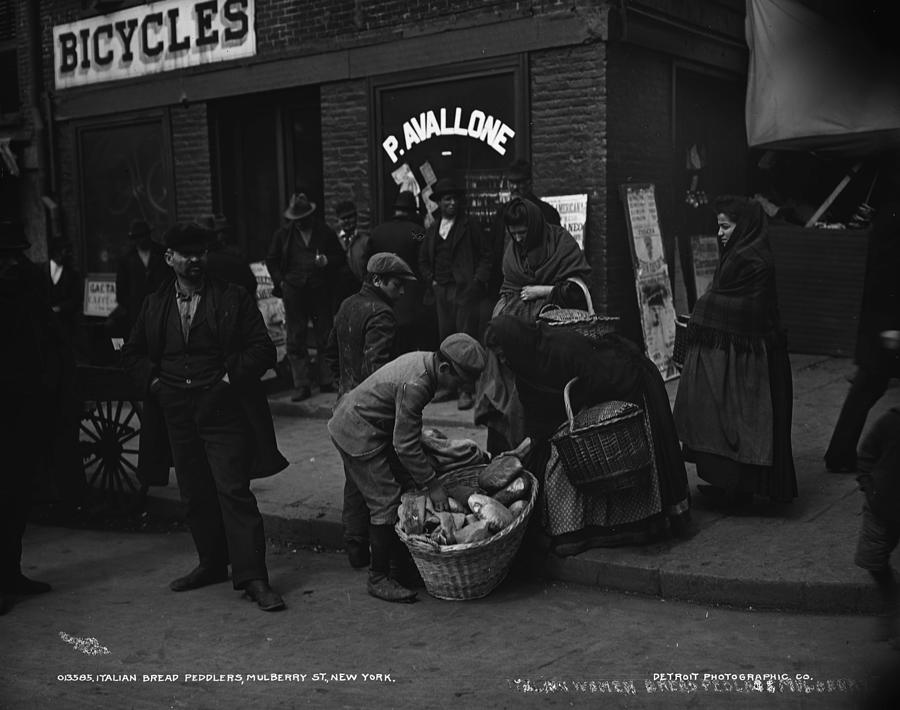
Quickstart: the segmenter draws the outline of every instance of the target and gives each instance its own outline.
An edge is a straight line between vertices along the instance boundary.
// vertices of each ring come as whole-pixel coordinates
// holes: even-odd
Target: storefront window
[[[429,213],[437,207],[430,199],[432,185],[440,178],[452,178],[467,188],[467,211],[488,226],[499,203],[506,199],[503,171],[521,152],[527,141],[524,125],[521,95],[520,68],[515,65],[495,69],[487,73],[462,76],[439,76],[421,81],[376,87],[378,191],[382,218],[391,214],[391,207],[399,189],[409,189],[420,195],[420,202]],[[432,70],[432,74],[442,74],[441,70]]]
[[[154,238],[159,240],[170,221],[172,193],[168,156],[168,139],[161,117],[144,121],[140,120],[124,124],[83,127],[79,132],[84,245],[86,271],[96,273],[115,272],[118,258],[127,246],[127,236],[131,222],[138,219],[146,221],[154,231]]]

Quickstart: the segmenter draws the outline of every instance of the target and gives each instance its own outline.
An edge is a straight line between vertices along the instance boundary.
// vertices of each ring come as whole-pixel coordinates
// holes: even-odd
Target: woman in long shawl
[[[503,254],[502,265],[503,281],[498,302],[494,309],[494,315],[508,314],[533,321],[546,303],[572,307],[585,307],[584,297],[580,287],[573,279],[584,281],[589,277],[591,269],[576,241],[564,228],[546,223],[538,206],[529,200],[514,197],[507,205],[503,218],[509,237]]]
[[[784,335],[780,328],[773,261],[763,210],[758,203],[739,197],[725,197],[716,201],[720,261],[709,290],[696,301],[687,330],[687,350],[674,409],[675,424],[684,447],[685,459],[696,462],[698,475],[710,484],[699,489],[726,506],[747,503],[755,494],[785,503],[798,495],[791,448],[792,382]]]
[[[561,556],[576,554],[588,548],[644,543],[668,534],[681,534],[687,530],[690,504],[685,469],[664,383],[656,366],[627,340],[613,334],[595,341],[573,331],[502,315],[490,322],[484,341],[514,374],[523,409],[525,433],[536,443],[526,466],[542,480],[542,522],[545,532],[551,536],[554,553]],[[578,377],[573,389],[573,405],[592,405],[611,400],[629,401],[641,406],[652,443],[652,472],[648,483],[609,493],[588,495],[571,484],[550,441],[555,432],[569,429],[562,394],[568,381]]]
[[[564,228],[546,223],[539,207],[528,199],[514,198],[505,208],[503,220],[508,236],[502,262],[503,281],[499,298],[492,315],[511,315],[533,324],[544,305],[551,303],[563,307],[585,308],[586,302],[581,284],[586,288],[585,279],[589,277],[591,269],[576,241]],[[487,366],[477,386],[475,416],[475,423],[488,426],[488,450],[493,454],[512,448],[521,441],[523,416],[512,374],[489,354]]]

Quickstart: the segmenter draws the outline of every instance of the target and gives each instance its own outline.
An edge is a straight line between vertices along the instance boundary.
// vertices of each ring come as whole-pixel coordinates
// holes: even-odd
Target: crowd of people
[[[314,386],[338,396],[327,430],[344,466],[343,524],[346,555],[353,568],[369,568],[367,591],[388,602],[412,602],[421,579],[393,527],[404,490],[426,490],[436,512],[448,510],[449,495],[423,445],[423,410],[431,401],[454,400],[488,428],[488,455],[514,450],[527,436],[534,444],[524,464],[540,481],[539,515],[533,516],[558,556],[574,555],[592,547],[642,544],[689,533],[691,500],[684,461],[696,462],[702,494],[726,510],[744,506],[756,496],[784,503],[798,496],[790,439],[792,384],[785,337],[779,321],[773,260],[762,208],[752,200],[732,196],[716,200],[720,261],[709,290],[698,298],[687,327],[686,357],[673,413],[660,372],[638,345],[615,333],[594,337],[540,321],[545,305],[584,309],[592,275],[589,263],[553,208],[532,194],[530,165],[518,160],[509,171],[512,199],[499,207],[490,231],[464,212],[465,189],[447,177],[437,181],[431,193],[438,207],[426,229],[416,194],[399,191],[390,218],[370,231],[360,228],[355,204],[345,200],[334,208],[340,230],[327,227],[316,204],[301,192],[292,196],[265,259],[276,293],[284,301],[292,400],[308,399]],[[285,608],[283,599],[269,584],[265,555],[265,530],[250,481],[285,469],[260,377],[276,365],[276,352],[254,298],[255,278],[229,244],[227,223],[213,218],[171,226],[157,244],[146,222],[133,222],[117,278],[118,306],[106,323],[110,334],[123,337],[122,364],[144,399],[138,475],[146,485],[166,485],[173,465],[198,557],[198,566],[169,585],[179,593],[227,580],[267,611]],[[66,242],[52,243],[50,264],[42,270],[22,256],[27,245],[21,232],[6,224],[0,243],[2,314],[22,342],[4,350],[3,395],[17,413],[18,428],[3,427],[4,447],[18,467],[33,465],[27,454],[41,400],[27,395],[38,381],[51,397],[77,357],[78,276]],[[616,489],[587,489],[572,480],[553,443],[569,426],[562,395],[568,387],[579,410],[615,401],[640,408],[650,463],[643,479]],[[21,476],[3,478],[3,608],[13,596],[50,589],[20,574],[21,542],[29,498]],[[869,490],[891,486],[879,471],[896,463],[896,415],[878,425],[882,438],[868,442],[875,473],[867,479]],[[861,545],[857,561],[891,589],[883,561]],[[867,505],[867,536],[878,534],[882,498]],[[53,358],[66,341],[71,358]],[[317,357],[308,351],[310,324]],[[835,465],[850,466],[845,453]]]

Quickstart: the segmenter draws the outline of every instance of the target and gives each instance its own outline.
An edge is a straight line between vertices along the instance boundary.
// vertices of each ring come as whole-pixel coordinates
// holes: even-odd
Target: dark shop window
[[[393,202],[399,189],[421,190],[420,200],[427,213],[437,207],[429,199],[432,184],[439,179],[449,177],[467,188],[466,209],[487,227],[506,189],[503,180],[504,169],[516,158],[527,143],[524,101],[519,79],[522,73],[518,65],[478,73],[441,76],[440,70],[433,70],[430,77],[375,87],[376,122],[374,146],[376,157],[380,218],[390,215]]]
[[[169,155],[169,139],[163,120],[159,118],[126,123],[84,126],[79,131],[80,165],[85,263],[86,272],[108,273],[116,270],[117,259],[127,245],[127,235],[131,221],[142,218],[152,226],[155,240],[159,240],[171,221],[173,192]]]

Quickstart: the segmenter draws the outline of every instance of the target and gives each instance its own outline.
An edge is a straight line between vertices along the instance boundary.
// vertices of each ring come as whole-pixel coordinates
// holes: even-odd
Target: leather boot
[[[411,590],[424,589],[425,583],[415,563],[409,550],[403,542],[394,533],[392,543],[391,568],[391,577],[404,587]]]
[[[408,603],[416,600],[416,592],[407,589],[390,577],[390,570],[392,550],[396,537],[392,525],[370,525],[371,566],[367,583],[367,590],[370,595],[383,600],[391,602]]]

